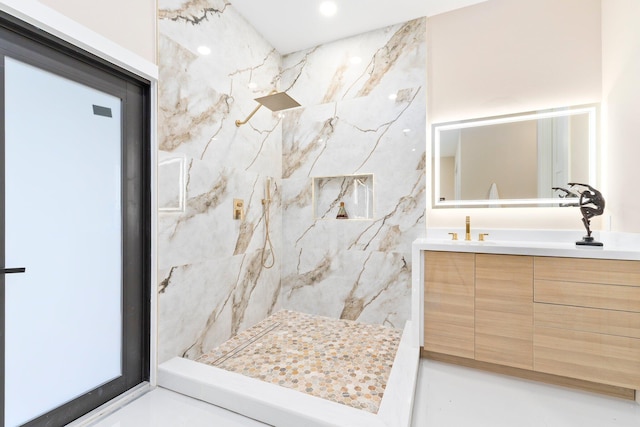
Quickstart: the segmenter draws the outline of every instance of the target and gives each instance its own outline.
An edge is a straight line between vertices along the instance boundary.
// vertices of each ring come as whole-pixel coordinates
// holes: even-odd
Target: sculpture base
[[[593,246],[602,247],[604,243],[596,241],[595,241],[593,237],[589,236],[584,236],[582,241],[576,241],[576,245],[581,246]]]

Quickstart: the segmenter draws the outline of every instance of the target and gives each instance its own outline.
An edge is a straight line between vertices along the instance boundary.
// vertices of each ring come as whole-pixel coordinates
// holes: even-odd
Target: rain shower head
[[[300,104],[284,92],[273,91],[272,93],[266,96],[257,98],[255,99],[259,104],[244,121],[236,120],[235,124],[238,127],[248,122],[262,105],[274,112],[280,111],[300,106]]]
[[[276,92],[269,95],[262,97],[257,98],[254,100],[266,107],[272,111],[275,112],[292,108],[300,106],[300,104],[292,98],[285,92]]]

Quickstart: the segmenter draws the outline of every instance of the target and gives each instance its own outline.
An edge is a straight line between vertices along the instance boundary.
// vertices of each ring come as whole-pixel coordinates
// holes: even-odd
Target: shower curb
[[[410,341],[411,329],[411,322],[407,322],[401,339],[378,413],[374,414],[276,385],[183,358],[177,357],[161,364],[158,369],[158,386],[225,408],[261,422],[281,427],[298,427],[302,425],[312,427],[410,427],[412,408],[419,361],[419,349],[412,346]]]

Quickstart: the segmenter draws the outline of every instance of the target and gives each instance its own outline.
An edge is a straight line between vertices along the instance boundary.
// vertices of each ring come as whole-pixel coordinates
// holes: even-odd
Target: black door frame
[[[150,111],[150,82],[137,76],[16,18],[0,12],[0,176],[2,180],[0,189],[0,268],[12,268],[5,265],[5,239],[4,208],[5,197],[4,114],[4,57],[8,56],[118,97],[122,100],[123,118],[122,164],[123,284],[123,346],[122,361],[123,375],[52,411],[29,422],[24,426],[55,426],[67,424],[132,388],[149,380],[150,371],[151,229],[151,172]],[[0,367],[5,368],[5,277],[0,273]],[[4,373],[0,380],[0,425],[4,425]]]

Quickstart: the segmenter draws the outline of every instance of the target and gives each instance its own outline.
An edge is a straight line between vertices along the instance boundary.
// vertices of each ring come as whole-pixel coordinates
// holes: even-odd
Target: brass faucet
[[[465,225],[465,239],[466,241],[470,241],[471,240],[470,223],[470,216],[466,216]]]

